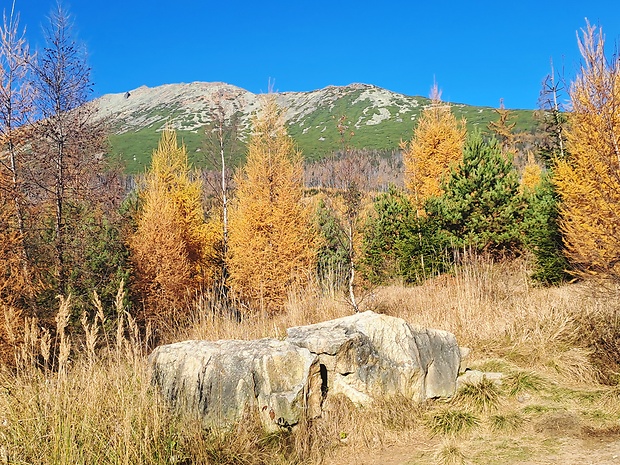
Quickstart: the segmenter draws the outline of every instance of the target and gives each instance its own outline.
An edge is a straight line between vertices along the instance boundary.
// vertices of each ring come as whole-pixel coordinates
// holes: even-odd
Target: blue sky
[[[585,18],[603,27],[610,55],[620,37],[620,2],[613,0],[572,1],[518,0],[511,2],[501,0],[417,1],[375,0],[371,2],[342,0],[309,1],[185,0],[68,0],[63,3],[73,15],[76,35],[87,47],[95,85],[95,96],[126,91],[145,85],[200,81],[222,81],[256,92],[266,92],[270,78],[276,91],[308,91],[331,85],[344,85],[355,82],[372,84],[408,95],[427,96],[435,78],[442,91],[443,100],[476,105],[498,106],[501,97],[508,108],[536,108],[542,79],[549,72],[551,58],[558,69],[564,68],[567,79],[574,77],[580,61],[575,32],[585,25]],[[56,0],[15,0],[16,9],[21,12],[21,26],[26,25],[32,46],[41,46],[41,28]],[[0,0],[0,9],[10,10],[13,0]]]

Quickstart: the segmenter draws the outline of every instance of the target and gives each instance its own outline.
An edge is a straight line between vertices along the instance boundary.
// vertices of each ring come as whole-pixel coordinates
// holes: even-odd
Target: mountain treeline
[[[341,146],[328,163],[316,167],[309,187],[304,185],[304,164],[273,95],[265,95],[261,111],[253,118],[245,161],[232,176],[231,163],[234,128],[222,116],[209,127],[210,152],[217,169],[205,177],[190,167],[187,150],[170,127],[163,128],[149,168],[127,195],[120,172],[106,155],[107,130],[88,101],[93,85],[83,49],[73,36],[69,15],[60,5],[50,17],[44,49],[34,52],[28,46],[16,15],[4,16],[0,37],[0,303],[4,318],[1,337],[6,346],[22,337],[15,322],[25,317],[45,327],[56,311],[58,298],[71,296],[75,314],[126,308],[141,325],[163,336],[168,326],[182,324],[189,309],[198,306],[215,317],[238,319],[286,312],[288,297],[313,282],[340,294],[358,312],[367,289],[397,280],[411,285],[450,271],[454,264],[473,254],[504,261],[525,255],[533,265],[532,279],[549,286],[569,279],[591,277],[618,281],[620,268],[620,113],[615,102],[620,98],[619,61],[606,58],[601,30],[587,24],[579,41],[584,63],[570,90],[572,109],[568,113],[556,103],[559,90],[553,74],[547,82],[539,118],[542,137],[526,147],[515,132],[511,112],[501,107],[486,133],[467,129],[465,120],[457,120],[436,86],[409,139],[401,143],[403,188],[377,181],[378,165],[352,143],[356,135],[346,114],[333,121]]]

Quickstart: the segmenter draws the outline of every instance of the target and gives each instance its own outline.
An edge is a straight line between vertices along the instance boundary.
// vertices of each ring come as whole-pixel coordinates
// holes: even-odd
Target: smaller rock
[[[464,373],[457,378],[457,390],[464,384],[478,384],[484,379],[492,381],[498,385],[502,385],[502,380],[504,376],[503,373],[495,372],[485,372],[478,370],[473,370],[467,369]]]
[[[469,357],[471,353],[471,349],[467,347],[459,347],[461,363],[460,361],[459,371],[459,375],[470,369],[468,362],[469,361]]]

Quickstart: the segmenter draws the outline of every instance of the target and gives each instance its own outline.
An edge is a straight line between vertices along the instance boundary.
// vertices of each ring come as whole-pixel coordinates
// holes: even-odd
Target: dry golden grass
[[[593,381],[596,373],[589,360],[590,350],[586,345],[579,345],[581,326],[577,324],[577,316],[595,303],[581,284],[547,288],[533,286],[529,280],[525,262],[518,261],[504,264],[493,264],[481,259],[475,259],[456,268],[454,275],[445,275],[426,281],[423,285],[412,287],[392,286],[379,289],[376,293],[373,304],[374,310],[403,318],[416,326],[446,329],[455,334],[459,345],[472,348],[471,361],[496,358],[525,367],[543,369],[554,368],[558,375],[571,380]]]
[[[123,316],[114,322],[105,322],[105,312],[96,296],[93,301],[94,318],[83,315],[78,325],[69,325],[70,298],[61,300],[53,337],[34,320],[25,320],[14,348],[18,367],[0,371],[0,463],[75,464],[107,463],[114,464],[272,464],[317,463],[332,455],[337,463],[347,463],[348,457],[394,444],[425,444],[407,460],[413,463],[521,463],[538,454],[552,453],[555,438],[565,435],[582,439],[619,437],[620,407],[618,388],[596,383],[606,366],[593,365],[592,351],[614,348],[608,316],[619,308],[612,293],[596,294],[586,286],[573,284],[557,288],[540,288],[530,285],[524,261],[498,265],[474,259],[448,276],[442,276],[415,287],[392,286],[376,289],[363,303],[365,308],[404,318],[416,325],[450,330],[461,344],[472,349],[470,364],[488,371],[502,371],[506,376],[504,384],[497,389],[488,384],[465,390],[451,401],[415,404],[405,399],[388,399],[358,410],[343,398],[330,398],[323,418],[289,433],[266,435],[252,416],[229,431],[207,431],[196,418],[182,417],[170,411],[151,384],[146,360],[149,332],[139,331],[133,318],[122,307],[122,288],[113,313]],[[176,327],[164,337],[169,342],[186,339],[248,339],[285,336],[287,328],[352,314],[351,308],[336,290],[315,285],[289,295],[286,313],[276,317],[256,315],[239,319],[220,315],[235,314],[233,309],[220,309],[205,297],[191,309],[191,322]],[[501,441],[508,433],[512,439],[510,444]]]
[[[134,320],[119,306],[120,316],[115,325],[119,334],[115,341],[106,338],[104,343],[97,345],[98,334],[106,323],[100,303],[95,293],[94,302],[99,311],[92,323],[84,314],[81,321],[84,347],[80,353],[75,350],[76,339],[68,332],[71,309],[71,297],[60,299],[56,320],[55,337],[53,342],[48,329],[40,329],[35,319],[27,319],[24,332],[24,342],[16,348],[17,370],[5,368],[0,372],[2,391],[0,397],[0,463],[74,464],[109,463],[161,463],[161,457],[169,456],[169,449],[177,440],[171,413],[150,386],[144,346],[137,333]],[[122,301],[122,286],[117,300]]]
[[[249,340],[270,337],[283,339],[286,335],[286,329],[295,326],[311,324],[352,314],[352,309],[345,299],[340,293],[322,288],[316,283],[308,287],[289,292],[288,299],[283,313],[271,316],[264,313],[243,312],[241,304],[237,307],[224,309],[214,307],[208,299],[199,299],[192,311],[190,323],[181,327],[176,327],[173,333],[166,336],[171,341],[191,339],[206,339],[210,340],[227,339],[236,339]]]

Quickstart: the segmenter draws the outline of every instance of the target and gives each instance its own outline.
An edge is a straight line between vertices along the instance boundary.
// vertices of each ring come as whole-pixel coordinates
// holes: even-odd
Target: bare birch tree
[[[16,251],[20,257],[23,274],[28,276],[28,260],[27,251],[23,243],[25,232],[25,211],[23,189],[23,181],[24,149],[26,145],[27,125],[30,121],[34,102],[34,91],[31,84],[29,64],[31,57],[29,46],[25,37],[25,29],[20,30],[19,23],[19,14],[12,9],[10,13],[3,12],[3,21],[0,31],[0,155],[1,170],[5,170],[9,181],[5,187],[3,194],[12,204],[12,208],[19,240]]]

